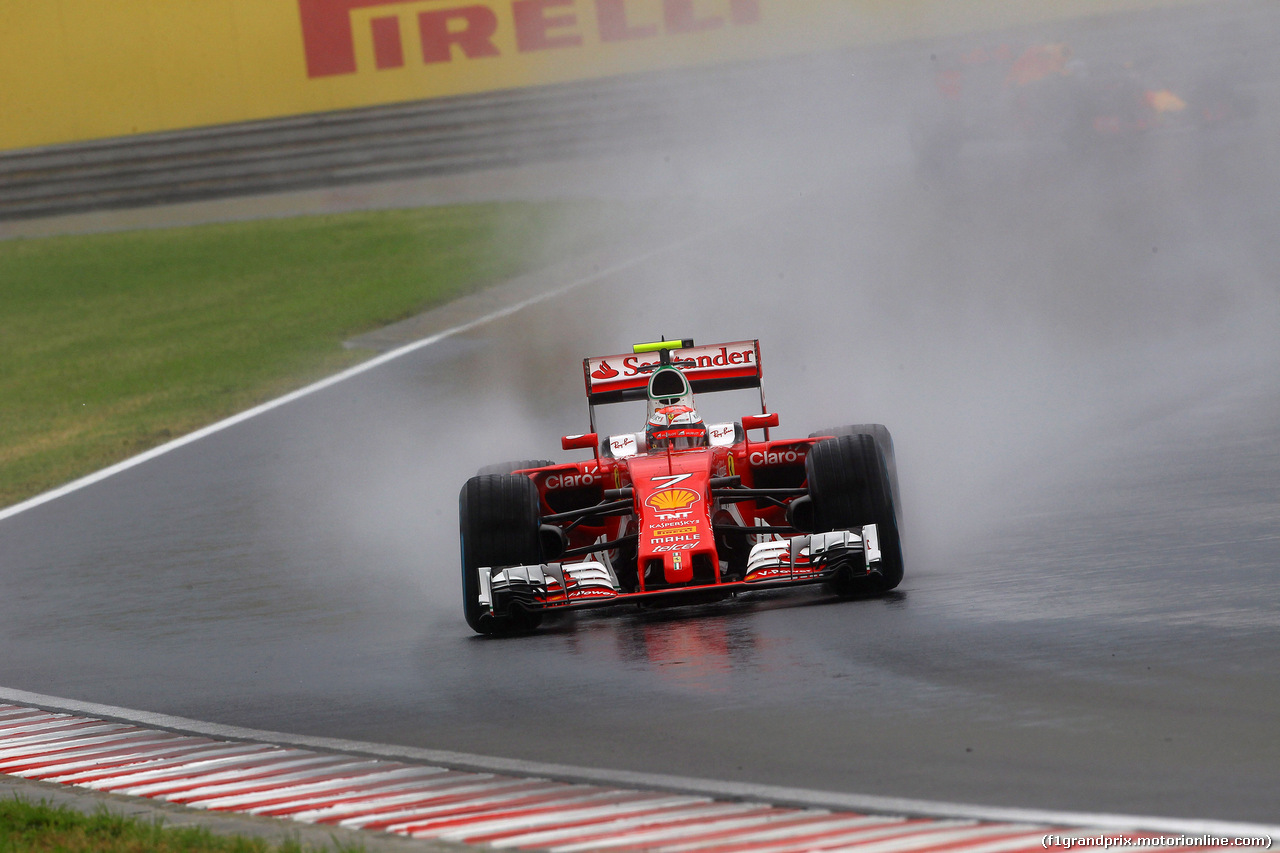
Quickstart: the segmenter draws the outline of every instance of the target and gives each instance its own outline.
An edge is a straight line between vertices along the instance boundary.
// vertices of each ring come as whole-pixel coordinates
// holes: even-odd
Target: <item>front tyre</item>
[[[886,468],[891,486],[896,518],[900,533],[903,525],[902,508],[896,462],[896,456],[892,437],[887,427],[882,424],[859,424],[842,426],[810,433],[809,438],[863,434],[872,435],[884,458]]]
[[[818,533],[844,529],[855,529],[868,524],[876,524],[882,556],[880,576],[866,575],[855,570],[834,580],[835,591],[843,597],[885,593],[897,587],[903,578],[904,569],[894,493],[884,453],[873,434],[859,433],[822,440],[813,445],[806,459],[806,472],[813,510],[814,530]]]
[[[464,484],[459,499],[461,566],[464,616],[469,626],[479,634],[491,635],[533,630],[541,620],[541,614],[516,609],[502,616],[492,616],[477,601],[480,589],[479,572],[492,567],[541,564],[539,537],[540,509],[537,487],[530,478],[518,475],[486,474],[473,477]]]

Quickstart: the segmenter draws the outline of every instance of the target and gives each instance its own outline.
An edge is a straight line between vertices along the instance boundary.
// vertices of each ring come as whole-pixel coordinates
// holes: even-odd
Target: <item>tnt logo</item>
[[[431,6],[416,16],[422,59],[425,64],[449,62],[458,56],[474,59],[503,55],[494,39],[504,28],[513,32],[517,53],[581,47],[588,36],[582,23],[581,8],[593,4],[596,24],[594,35],[602,44],[677,35],[759,23],[761,0],[514,0],[466,5],[448,0],[298,0],[309,78],[356,73],[356,40],[351,14],[354,10],[375,7]],[[370,27],[377,69],[400,68],[407,62],[399,14],[372,17]]]

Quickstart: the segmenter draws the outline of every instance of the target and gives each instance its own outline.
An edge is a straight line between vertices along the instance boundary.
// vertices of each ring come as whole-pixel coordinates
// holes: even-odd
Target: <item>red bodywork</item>
[[[745,561],[745,549],[758,539],[787,538],[785,533],[742,534],[736,554],[721,553],[726,541],[712,530],[713,519],[743,527],[781,528],[787,526],[785,501],[771,502],[753,500],[726,502],[713,496],[712,479],[737,477],[743,488],[783,488],[801,492],[805,486],[804,461],[816,438],[741,442],[733,446],[673,451],[658,451],[617,460],[604,458],[526,471],[538,488],[544,517],[605,503],[605,490],[631,490],[631,514],[589,519],[567,530],[567,551],[584,553],[593,544],[613,542],[635,533],[633,590],[607,596],[598,590],[550,590],[545,605],[555,607],[604,599],[612,601],[680,590],[758,586],[766,580],[791,581],[805,579],[790,571],[747,580],[741,566],[731,565],[733,559]],[[630,566],[632,557],[622,548],[608,551],[615,566]],[[633,576],[618,572],[625,585]]]

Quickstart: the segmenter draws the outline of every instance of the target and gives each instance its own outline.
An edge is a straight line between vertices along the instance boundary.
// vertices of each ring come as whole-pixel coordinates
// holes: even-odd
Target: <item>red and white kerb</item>
[[[932,853],[936,852],[995,853],[1041,850],[1047,834],[1084,835],[1048,826],[858,814],[730,801],[693,796],[473,772],[249,742],[213,739],[0,703],[0,773],[126,795],[145,797],[207,810],[260,815],[488,847],[564,851],[610,850],[726,853],[852,850],[867,853]]]

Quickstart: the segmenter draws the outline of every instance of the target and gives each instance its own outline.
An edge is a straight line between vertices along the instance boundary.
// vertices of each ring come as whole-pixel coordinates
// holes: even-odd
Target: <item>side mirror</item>
[[[597,433],[588,433],[586,434],[566,436],[562,437],[562,450],[588,449],[597,450],[599,441]]]
[[[742,424],[744,431],[756,429],[766,429],[779,426],[779,417],[777,413],[770,413],[759,415],[750,415],[742,417]]]

